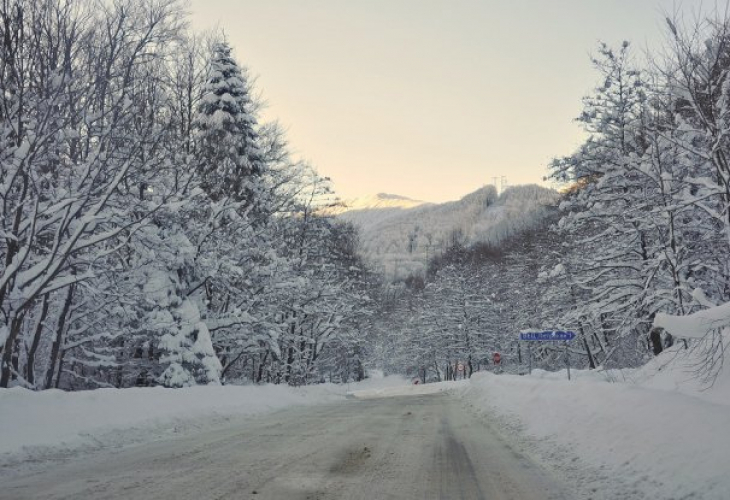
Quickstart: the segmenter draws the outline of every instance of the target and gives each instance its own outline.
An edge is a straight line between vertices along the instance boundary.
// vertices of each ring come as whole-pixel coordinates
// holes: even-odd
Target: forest
[[[373,279],[356,254],[357,235],[352,227],[318,215],[316,208],[330,197],[330,185],[311,166],[291,158],[283,129],[275,123],[258,123],[257,112],[262,104],[245,69],[238,64],[223,36],[193,34],[186,26],[185,5],[175,0],[64,1],[52,0],[3,0],[0,10],[0,84],[3,95],[0,108],[0,326],[1,386],[74,389],[160,385],[171,387],[239,380],[299,384],[364,377],[360,351],[360,326],[369,311]]]
[[[0,387],[80,389],[160,385],[174,387],[213,383],[277,383],[294,385],[361,380],[370,367],[431,381],[455,378],[457,364],[466,365],[466,375],[489,368],[494,351],[502,354],[501,370],[523,374],[528,362],[517,333],[532,329],[570,329],[578,335],[568,347],[545,342],[530,349],[535,368],[562,369],[567,355],[575,366],[587,368],[637,367],[678,341],[704,354],[696,373],[710,381],[721,367],[722,331],[730,319],[718,321],[700,338],[678,338],[656,324],[657,315],[688,316],[730,302],[730,18],[719,16],[686,25],[681,19],[666,19],[666,41],[660,52],[635,51],[627,41],[616,47],[601,44],[592,59],[598,80],[579,117],[588,137],[573,155],[553,160],[549,180],[561,188],[559,201],[510,220],[475,242],[453,237],[448,248],[431,258],[426,272],[392,283],[380,277],[360,254],[358,229],[321,210],[335,200],[329,180],[292,154],[282,126],[259,119],[264,100],[223,34],[198,34],[189,29],[184,5],[176,0],[0,0]],[[538,188],[511,188],[522,196],[535,196]]]

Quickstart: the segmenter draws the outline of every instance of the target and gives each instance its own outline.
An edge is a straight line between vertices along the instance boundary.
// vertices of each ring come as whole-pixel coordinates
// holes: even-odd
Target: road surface
[[[221,429],[173,440],[161,441],[74,458],[59,464],[45,464],[33,473],[0,471],[0,499],[83,499],[266,500],[386,499],[561,500],[569,497],[556,481],[527,458],[516,452],[492,431],[484,420],[467,411],[456,395],[438,394],[361,400],[282,411]]]

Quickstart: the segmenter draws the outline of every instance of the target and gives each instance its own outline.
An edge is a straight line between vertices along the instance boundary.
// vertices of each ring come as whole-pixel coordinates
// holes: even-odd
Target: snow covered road
[[[98,452],[86,458],[73,458],[61,464],[42,464],[39,471],[0,469],[1,496],[5,499],[195,499],[407,499],[521,499],[564,499],[570,497],[548,474],[512,448],[490,429],[488,421],[465,409],[459,397],[446,393],[388,397],[373,397],[285,410],[213,431],[209,431],[175,440],[162,441],[116,450]]]

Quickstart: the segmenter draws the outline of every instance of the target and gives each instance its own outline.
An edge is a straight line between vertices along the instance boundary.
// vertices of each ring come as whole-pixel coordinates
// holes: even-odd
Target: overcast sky
[[[627,38],[637,49],[660,44],[664,31],[663,13],[675,11],[675,0],[191,0],[190,5],[195,29],[223,28],[238,60],[258,76],[258,85],[269,105],[263,119],[277,118],[287,127],[289,139],[297,154],[313,163],[321,174],[332,178],[336,191],[344,198],[386,192],[434,202],[456,199],[504,175],[510,184],[540,183],[550,158],[571,153],[581,139],[580,130],[573,120],[581,110],[581,99],[597,82],[588,57],[601,39],[615,46]],[[697,9],[700,0],[683,1],[684,9]]]

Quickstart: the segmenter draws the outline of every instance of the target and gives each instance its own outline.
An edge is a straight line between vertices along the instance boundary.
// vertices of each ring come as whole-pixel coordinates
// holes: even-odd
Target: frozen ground
[[[536,457],[575,486],[584,498],[727,500],[730,496],[730,375],[727,368],[711,387],[696,378],[696,357],[678,350],[661,356],[643,368],[632,372],[573,371],[573,381],[567,381],[565,371],[554,373],[535,371],[532,376],[476,374],[463,394],[463,401],[497,421],[501,431],[526,453]]]

